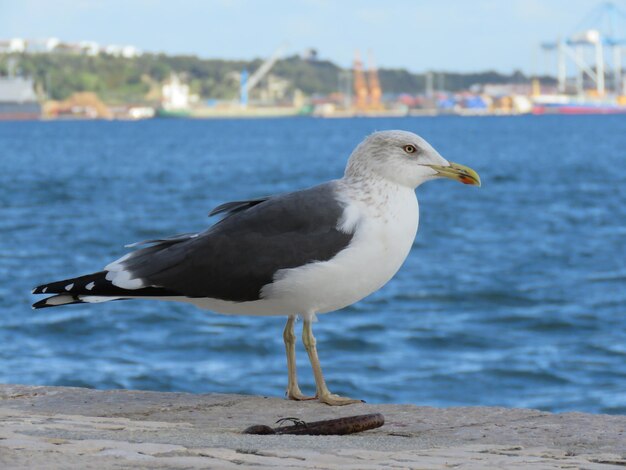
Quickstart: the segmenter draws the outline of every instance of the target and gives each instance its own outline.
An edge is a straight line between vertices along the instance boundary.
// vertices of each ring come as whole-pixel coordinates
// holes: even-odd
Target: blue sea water
[[[449,181],[432,181],[417,189],[421,210],[420,228],[412,252],[400,272],[386,287],[358,304],[321,317],[315,327],[322,364],[332,391],[370,401],[444,406],[463,405],[494,405],[626,414],[626,116],[471,117],[384,119],[155,120],[139,122],[50,122],[0,123],[0,382],[198,392],[229,392],[282,396],[287,376],[281,334],[285,319],[222,316],[181,304],[137,300],[31,311],[31,288],[36,284],[94,271],[125,253],[124,243],[205,228],[208,210],[222,202],[293,190],[340,176],[350,151],[368,132],[397,128],[421,133],[448,159],[474,167],[484,180],[480,190]],[[312,393],[313,381],[304,350],[298,346],[301,385]]]

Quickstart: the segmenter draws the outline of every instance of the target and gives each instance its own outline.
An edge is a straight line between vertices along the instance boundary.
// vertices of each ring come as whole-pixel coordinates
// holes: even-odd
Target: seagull
[[[54,294],[32,305],[36,309],[68,305],[130,299],[146,299],[186,302],[218,313],[236,315],[287,316],[287,321],[283,333],[288,371],[287,398],[294,400],[316,400],[329,405],[345,405],[361,401],[331,393],[323,376],[312,327],[318,315],[341,309],[355,303],[383,287],[397,272],[408,255],[418,230],[419,210],[415,189],[426,181],[439,178],[450,178],[465,184],[480,186],[480,177],[471,168],[448,161],[422,138],[411,132],[394,130],[376,132],[365,138],[355,149],[349,158],[343,177],[306,189],[279,195],[225,203],[215,208],[209,215],[222,215],[221,219],[205,231],[140,242],[126,246],[137,249],[108,264],[102,271],[35,287],[32,294]],[[302,340],[310,361],[316,385],[316,394],[313,398],[303,394],[297,381],[295,321],[299,317],[303,320]]]

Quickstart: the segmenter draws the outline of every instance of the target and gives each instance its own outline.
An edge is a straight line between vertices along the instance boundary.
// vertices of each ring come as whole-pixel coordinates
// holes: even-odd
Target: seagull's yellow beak
[[[481,186],[481,181],[479,176],[476,171],[466,166],[458,164],[450,161],[450,166],[430,165],[426,165],[428,166],[436,171],[438,175],[459,181],[464,184],[468,184],[472,185]]]

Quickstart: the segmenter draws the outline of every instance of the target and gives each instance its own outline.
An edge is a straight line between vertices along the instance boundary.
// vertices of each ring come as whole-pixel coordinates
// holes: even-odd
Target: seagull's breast
[[[354,230],[354,235],[349,245],[328,261],[311,263],[304,266],[280,271],[276,275],[273,283],[263,288],[262,297],[271,302],[287,303],[292,312],[305,313],[325,313],[351,305],[379,289],[389,281],[399,269],[409,253],[417,231],[419,218],[418,204],[414,191],[409,188],[399,188],[393,194],[379,193],[374,196],[370,195],[365,199],[348,198],[340,227]]]

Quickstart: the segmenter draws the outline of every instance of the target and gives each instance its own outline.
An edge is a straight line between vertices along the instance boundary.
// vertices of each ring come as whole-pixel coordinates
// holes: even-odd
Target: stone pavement
[[[292,402],[277,398],[216,394],[202,395],[118,390],[100,391],[79,388],[0,385],[0,469],[34,469],[207,468],[362,469],[388,468],[433,469],[626,469],[626,416],[593,415],[578,413],[553,414],[534,410],[478,407],[436,408],[407,405],[374,405],[360,404],[334,408],[314,402]],[[375,412],[384,413],[387,422],[382,428],[348,436],[245,435],[240,432],[251,424],[273,425],[279,418],[290,417],[311,421]]]

